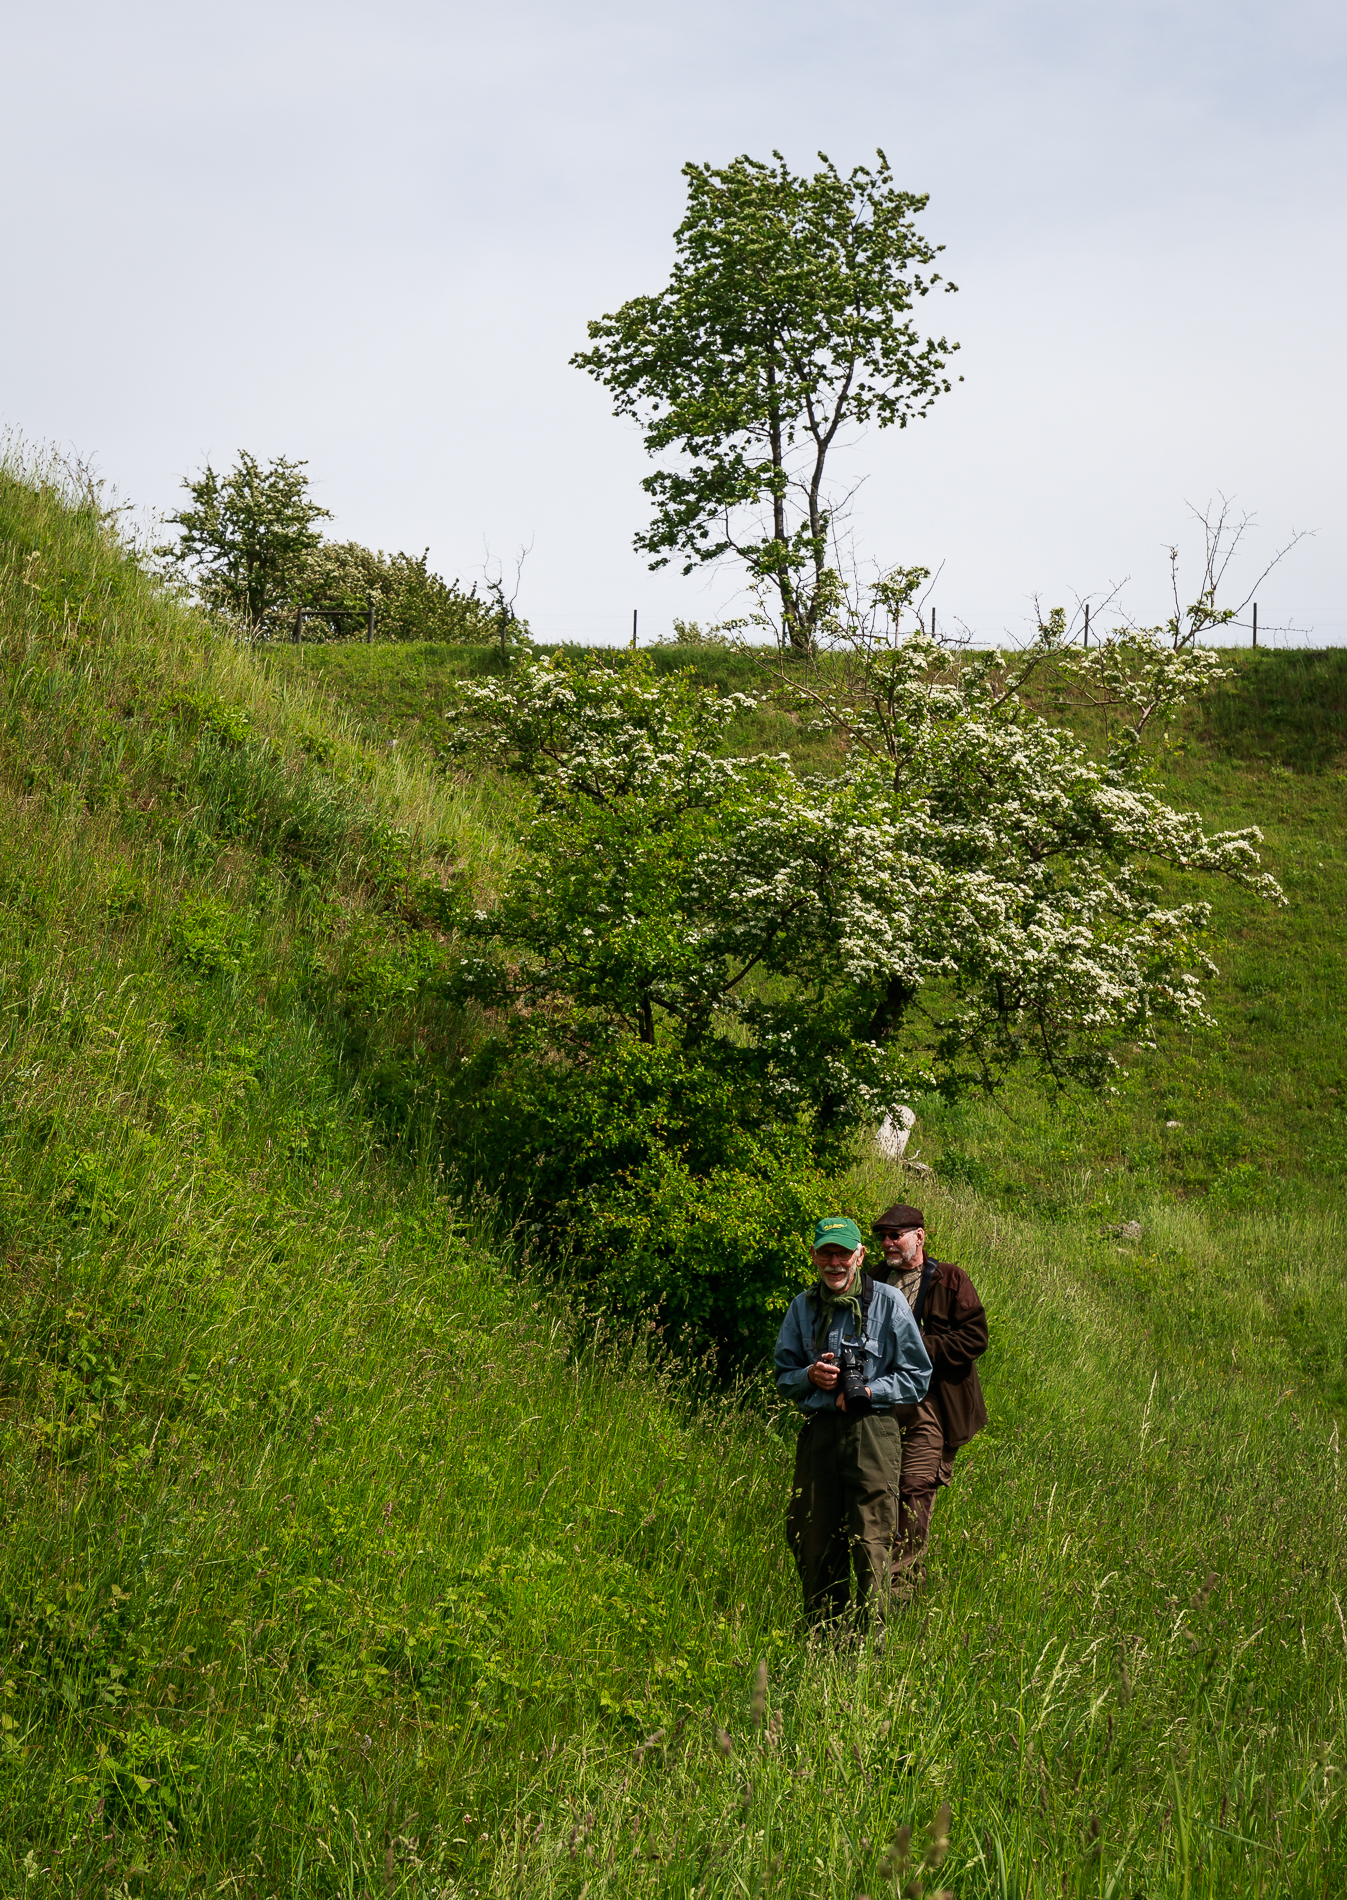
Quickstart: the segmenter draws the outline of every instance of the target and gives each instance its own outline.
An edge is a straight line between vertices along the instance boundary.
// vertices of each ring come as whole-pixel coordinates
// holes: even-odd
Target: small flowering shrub
[[[476,586],[464,592],[456,580],[448,582],[428,568],[427,554],[375,552],[357,543],[321,541],[311,550],[294,578],[295,598],[312,611],[305,621],[304,637],[307,642],[332,638],[365,638],[364,616],[369,604],[375,605],[375,636],[381,640],[487,643],[499,637],[490,603],[477,595]],[[325,619],[322,608],[340,610]]]

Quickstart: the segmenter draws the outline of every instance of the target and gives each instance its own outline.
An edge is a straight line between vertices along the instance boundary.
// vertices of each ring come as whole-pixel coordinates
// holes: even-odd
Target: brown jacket
[[[939,1262],[926,1255],[921,1285],[914,1310],[933,1370],[929,1395],[940,1404],[947,1447],[956,1448],[966,1444],[988,1422],[985,1403],[974,1362],[988,1346],[988,1327],[984,1307],[968,1275],[956,1264]],[[888,1281],[888,1274],[882,1265],[873,1278]]]

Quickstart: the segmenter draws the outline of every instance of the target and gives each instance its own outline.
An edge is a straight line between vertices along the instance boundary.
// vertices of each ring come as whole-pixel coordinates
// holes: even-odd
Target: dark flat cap
[[[874,1220],[871,1231],[879,1232],[885,1230],[925,1227],[924,1215],[919,1208],[906,1204],[896,1204]]]

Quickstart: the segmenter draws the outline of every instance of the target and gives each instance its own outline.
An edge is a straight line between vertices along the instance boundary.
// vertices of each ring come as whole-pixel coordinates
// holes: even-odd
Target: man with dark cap
[[[851,1568],[856,1576],[856,1614],[862,1617],[882,1613],[894,1534],[894,1476],[901,1460],[901,1420],[915,1417],[930,1377],[930,1364],[908,1303],[900,1292],[863,1274],[864,1246],[858,1225],[844,1216],[828,1216],[816,1224],[811,1255],[818,1281],[794,1299],[782,1323],[775,1350],[776,1386],[803,1412],[786,1533],[803,1585],[805,1614],[813,1623],[841,1618],[849,1609]]]
[[[923,1210],[908,1204],[897,1204],[878,1217],[872,1228],[883,1254],[883,1264],[874,1269],[874,1279],[899,1293],[912,1312],[932,1367],[931,1384],[912,1421],[903,1425],[897,1518],[891,1566],[895,1594],[908,1597],[923,1576],[936,1491],[951,1482],[955,1454],[986,1424],[986,1408],[974,1362],[989,1344],[985,1308],[968,1276],[958,1265],[936,1261],[926,1253]]]

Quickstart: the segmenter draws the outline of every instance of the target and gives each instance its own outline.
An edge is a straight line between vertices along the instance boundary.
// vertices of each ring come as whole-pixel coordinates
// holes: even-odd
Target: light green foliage
[[[475,586],[467,593],[428,569],[428,550],[419,555],[375,552],[355,543],[322,540],[310,551],[296,580],[295,598],[311,608],[344,608],[346,613],[326,621],[317,611],[305,617],[304,639],[365,637],[362,617],[371,602],[375,609],[375,635],[378,640],[468,643],[490,641],[496,630],[490,603],[479,598]]]
[[[176,908],[170,923],[170,940],[176,961],[199,976],[212,976],[238,970],[239,964],[236,943],[235,913],[228,907],[209,897],[188,897]]]
[[[1317,1896],[1347,1885],[1341,1456],[1317,1368],[1345,1344],[1338,1212],[1155,1198],[1138,1241],[1104,1233],[1100,1217],[998,1208],[962,1186],[920,1185],[939,1253],[966,1262],[989,1303],[991,1429],[964,1454],[937,1514],[932,1586],[880,1656],[807,1643],[779,1528],[790,1458],[789,1420],[660,1364],[648,1330],[614,1334],[532,1280],[487,1204],[464,1197],[373,1117],[328,999],[346,964],[394,970],[416,904],[452,858],[486,897],[510,875],[506,794],[456,790],[399,754],[364,746],[320,698],[161,600],[114,545],[90,499],[0,478],[0,1329],[0,1863],[5,1891],[31,1895],[543,1896],[878,1895],[921,1884],[981,1896]],[[1339,778],[1276,777],[1252,749],[1318,758],[1336,673],[1268,668],[1211,726],[1201,782],[1230,804],[1256,794],[1286,846],[1333,822]],[[222,764],[262,745],[300,812],[339,797],[346,829],[297,857],[276,830],[194,817]],[[174,954],[173,919],[201,903],[240,962],[203,973]],[[834,1189],[861,1216],[913,1186],[872,1160]],[[1319,914],[1315,865],[1294,860],[1279,932]],[[1285,937],[1259,978],[1273,991],[1303,939]],[[407,1001],[387,979],[389,1039]]]
[[[790,647],[808,652],[840,589],[829,551],[832,505],[824,482],[829,451],[852,425],[907,426],[946,389],[947,339],[921,338],[909,312],[941,281],[939,272],[923,274],[940,250],[919,235],[914,222],[928,198],[898,189],[882,151],[875,168],[857,167],[844,177],[827,158],[813,175],[794,175],[778,152],[772,165],[741,156],[726,167],[687,164],[687,211],[675,234],[678,257],[666,288],[634,299],[588,326],[592,347],[571,359],[611,391],[617,413],[639,420],[648,452],[674,458],[643,481],[655,509],[652,525],[635,539],[657,567],[681,557],[685,571],[732,553],[778,602],[780,633]]]
[[[202,599],[210,608],[237,619],[252,634],[276,632],[292,599],[298,578],[321,541],[314,522],[330,514],[310,497],[305,463],[279,457],[264,467],[251,453],[241,451],[236,467],[220,477],[209,463],[198,478],[183,478],[191,503],[168,520],[181,530],[173,558],[181,567],[193,573]]]
[[[673,645],[680,647],[726,647],[729,643],[729,636],[717,628],[703,629],[699,623],[675,618],[673,622]]]
[[[280,458],[265,467],[244,451],[234,469],[221,478],[209,464],[198,478],[183,480],[192,504],[169,520],[181,528],[177,546],[160,550],[176,570],[192,575],[197,593],[208,608],[238,621],[253,636],[285,635],[298,606],[313,610],[304,620],[307,641],[365,636],[368,606],[374,605],[376,630],[380,640],[474,642],[497,637],[499,617],[488,602],[429,571],[427,554],[375,552],[354,542],[325,541],[313,524],[330,513],[311,500],[305,463]],[[524,622],[513,620],[513,638],[528,638]]]

